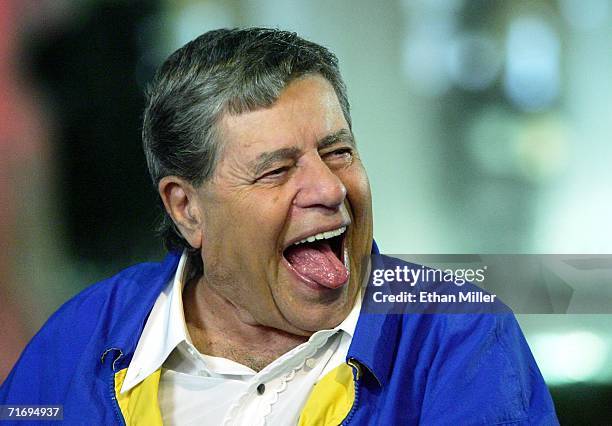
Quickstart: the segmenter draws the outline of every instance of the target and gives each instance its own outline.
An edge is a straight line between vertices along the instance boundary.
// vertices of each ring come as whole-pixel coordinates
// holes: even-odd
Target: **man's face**
[[[204,284],[236,307],[243,322],[276,328],[293,334],[308,335],[317,330],[337,326],[351,310],[365,271],[364,259],[370,254],[372,242],[372,218],[369,182],[335,92],[327,80],[319,76],[309,76],[290,83],[271,107],[237,115],[225,114],[219,126],[222,145],[220,159],[212,179],[197,190],[197,202],[203,214],[202,236],[202,257],[204,264]],[[295,244],[316,235],[319,240]]]

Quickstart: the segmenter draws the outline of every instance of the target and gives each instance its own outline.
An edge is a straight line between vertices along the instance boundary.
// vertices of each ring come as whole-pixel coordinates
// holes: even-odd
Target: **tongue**
[[[317,242],[313,243],[304,243],[297,246],[293,246],[286,250],[285,257],[289,262],[300,274],[321,285],[333,289],[340,287],[347,281],[349,274],[348,270],[344,265],[337,257],[331,248],[328,242]]]

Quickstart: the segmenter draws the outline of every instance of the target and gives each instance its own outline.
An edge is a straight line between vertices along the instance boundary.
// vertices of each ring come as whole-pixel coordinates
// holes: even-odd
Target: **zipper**
[[[116,361],[123,355],[120,349],[113,348],[109,348],[102,356],[102,363],[104,363],[104,359],[106,355],[109,351],[119,351],[119,355],[114,359],[110,366],[109,387],[111,401],[115,414],[115,416],[121,426],[126,426],[125,420],[121,412],[117,399],[115,389],[115,381],[114,383],[115,375],[114,366]]]
[[[353,370],[354,380],[355,396],[354,400],[353,405],[350,410],[346,417],[341,424],[341,426],[347,426],[350,422],[356,411],[359,399],[359,390],[361,374],[361,367],[357,361],[352,358],[347,359],[347,364],[351,366]]]

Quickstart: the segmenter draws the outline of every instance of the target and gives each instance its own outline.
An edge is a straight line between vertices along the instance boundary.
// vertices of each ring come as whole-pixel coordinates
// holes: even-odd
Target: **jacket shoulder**
[[[362,308],[360,336],[356,331],[352,353],[366,362],[385,389],[407,389],[399,395],[390,391],[387,397],[378,399],[378,413],[388,413],[397,422],[417,422],[421,424],[461,424],[470,419],[476,424],[558,424],[550,395],[517,321],[511,311],[501,303],[491,310],[460,306],[456,309],[440,309],[433,303],[390,312],[376,311],[372,291]],[[419,281],[411,292],[416,293],[422,288],[428,291],[434,290],[441,294],[456,294],[458,290],[483,291],[468,283],[459,286],[450,281],[445,283],[429,282],[422,286]],[[378,259],[373,259],[373,267],[393,271],[396,267],[425,268],[399,259],[381,255]],[[373,287],[375,292],[389,287]]]
[[[437,333],[434,345],[430,346],[431,354],[421,420],[423,424],[453,424],[467,418],[474,419],[476,424],[497,424],[501,423],[558,425],[551,396],[515,317],[511,314],[455,314],[438,316]],[[463,402],[457,410],[457,398]]]

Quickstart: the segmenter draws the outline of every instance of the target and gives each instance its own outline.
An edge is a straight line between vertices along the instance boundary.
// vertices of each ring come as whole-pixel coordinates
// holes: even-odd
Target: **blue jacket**
[[[362,310],[347,357],[347,362],[331,372],[317,383],[301,413],[300,425],[348,424],[353,425],[495,425],[558,425],[550,395],[513,314],[427,314],[393,315],[367,314]],[[16,365],[0,389],[0,404],[31,404],[62,405],[65,424],[161,424],[157,395],[159,370],[126,394],[118,393],[147,318],[158,296],[175,273],[180,255],[172,252],[161,264],[143,264],[132,267],[87,289],[62,306],[48,321],[27,346]],[[403,264],[399,259],[385,258],[390,267]]]

